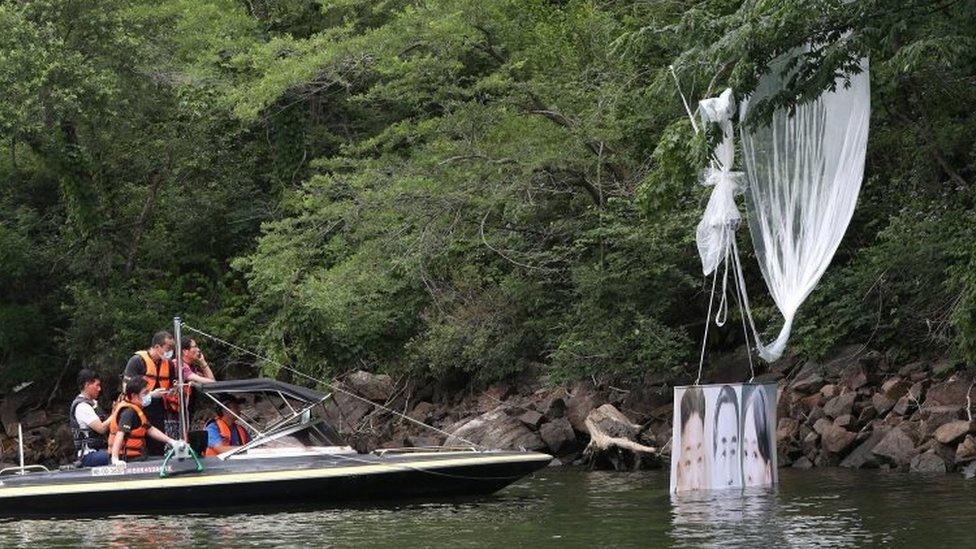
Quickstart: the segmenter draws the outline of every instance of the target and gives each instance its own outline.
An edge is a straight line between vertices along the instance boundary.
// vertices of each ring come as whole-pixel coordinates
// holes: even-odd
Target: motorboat
[[[282,381],[260,378],[213,382],[195,389],[219,405],[222,395],[232,394],[248,403],[237,418],[252,436],[249,443],[212,457],[200,457],[207,444],[205,431],[187,432],[188,446],[178,455],[172,450],[161,458],[93,468],[64,468],[54,471],[22,465],[0,472],[0,513],[7,516],[89,515],[93,514],[231,510],[257,505],[285,509],[297,506],[343,504],[347,502],[365,502],[491,494],[545,466],[553,459],[547,454],[528,451],[504,451],[458,446],[382,449],[359,453],[328,423],[325,405],[333,395]]]

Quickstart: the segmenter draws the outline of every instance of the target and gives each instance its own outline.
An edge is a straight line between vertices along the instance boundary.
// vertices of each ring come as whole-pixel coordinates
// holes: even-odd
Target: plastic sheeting
[[[732,119],[736,112],[736,108],[731,89],[726,89],[719,97],[706,99],[699,102],[700,115],[705,123],[717,123],[722,131],[723,138],[716,148],[709,168],[703,176],[702,184],[714,187],[702,218],[696,228],[696,240],[705,276],[712,273],[722,262],[728,254],[728,250],[741,219],[734,197],[741,192],[741,172],[732,172],[735,155],[733,139]]]
[[[784,351],[798,309],[814,288],[830,263],[850,222],[862,182],[870,112],[869,62],[865,59],[859,74],[837,79],[835,91],[824,92],[817,100],[800,105],[792,112],[777,110],[768,125],[751,128],[740,125],[747,187],[745,191],[748,222],[761,271],[784,321],[778,336],[770,345],[763,344],[752,326],[760,356],[769,362],[778,359]],[[785,82],[782,72],[784,60],[777,66],[772,66],[751,97],[741,105],[740,118],[748,116],[751,103],[782,90]]]

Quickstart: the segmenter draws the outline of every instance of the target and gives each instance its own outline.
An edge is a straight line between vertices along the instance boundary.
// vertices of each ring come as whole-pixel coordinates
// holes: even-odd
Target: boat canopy
[[[308,404],[316,404],[326,399],[328,395],[311,389],[267,378],[257,378],[251,379],[220,381],[200,385],[199,390],[208,395],[244,393],[277,393],[285,397]]]

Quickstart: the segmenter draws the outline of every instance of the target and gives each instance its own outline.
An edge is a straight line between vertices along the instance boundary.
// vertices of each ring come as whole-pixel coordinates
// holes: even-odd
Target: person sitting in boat
[[[151,404],[152,398],[148,385],[143,378],[135,378],[128,382],[123,391],[123,399],[117,404],[109,421],[109,437],[108,441],[112,464],[147,458],[147,438],[157,441],[162,445],[168,444],[176,448],[182,447],[186,443],[173,439],[152,425],[144,409]]]
[[[71,403],[69,409],[69,425],[72,433],[78,464],[82,467],[91,467],[108,465],[110,461],[106,437],[109,431],[109,427],[106,416],[98,410],[97,400],[101,392],[101,380],[97,373],[88,369],[82,369],[78,375],[78,384],[80,388],[80,393]]]
[[[168,331],[160,331],[153,335],[150,347],[146,350],[138,351],[127,362],[123,375],[123,387],[135,379],[145,380],[150,396],[150,400],[143,410],[151,425],[163,430],[171,436],[175,436],[179,426],[178,415],[178,395],[171,390],[175,385],[177,372],[171,361],[175,344],[173,336]],[[165,447],[153,439],[148,442],[148,455],[162,455]],[[171,425],[167,430],[167,418]]]
[[[250,438],[245,428],[237,423],[237,418],[240,414],[242,401],[234,395],[225,395],[221,400],[223,407],[218,409],[216,417],[207,424],[208,440],[208,447],[204,456],[215,456],[249,443]]]

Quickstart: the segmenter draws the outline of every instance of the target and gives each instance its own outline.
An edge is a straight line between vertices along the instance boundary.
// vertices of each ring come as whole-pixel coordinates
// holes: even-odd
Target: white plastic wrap
[[[748,222],[762,273],[778,308],[784,317],[784,323],[775,341],[766,346],[756,338],[760,356],[769,362],[778,359],[784,351],[798,308],[814,288],[830,263],[850,222],[862,182],[870,113],[870,93],[867,59],[862,61],[862,72],[851,77],[847,87],[845,78],[837,78],[836,91],[823,93],[817,100],[798,106],[793,114],[780,110],[774,113],[770,124],[753,128],[740,127],[747,187],[746,196]],[[751,98],[743,102],[739,113],[743,119],[749,114],[749,102],[770,96],[783,88],[782,65],[771,67]]]
[[[741,218],[735,202],[735,195],[741,192],[740,185],[741,173],[732,171],[735,156],[734,152],[732,118],[736,111],[731,89],[727,89],[718,97],[703,100],[699,102],[701,117],[705,123],[718,123],[723,133],[723,139],[716,148],[709,168],[704,175],[702,184],[714,187],[702,218],[697,227],[696,238],[699,253],[705,275],[712,273],[721,263],[725,257]]]

